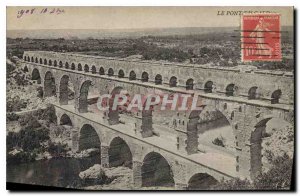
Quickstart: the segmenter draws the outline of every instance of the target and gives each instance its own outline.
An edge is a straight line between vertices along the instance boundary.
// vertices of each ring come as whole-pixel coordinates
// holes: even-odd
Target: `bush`
[[[7,121],[16,121],[20,118],[19,117],[17,114],[13,113],[7,113],[6,117]]]
[[[39,86],[38,88],[37,86],[37,93],[38,91],[37,97],[41,98],[42,100],[43,96],[43,87]]]
[[[103,184],[107,183],[108,179],[109,180],[105,173],[106,172],[102,169],[100,169],[100,173],[97,175],[96,182],[98,184]]]
[[[40,109],[35,112],[34,115],[38,120],[45,120],[48,124],[53,123],[57,123],[57,117],[55,113],[55,109],[54,106],[51,105],[49,106],[45,109]]]
[[[285,155],[276,158],[272,161],[273,167],[267,172],[260,175],[256,178],[254,182],[254,186],[256,189],[263,190],[277,189],[278,190],[286,190],[290,189],[292,176],[293,159],[289,158],[288,154],[283,154]]]
[[[17,68],[13,65],[8,63],[6,63],[6,77],[8,77],[9,76],[11,72],[12,72]]]
[[[41,148],[41,143],[49,139],[49,130],[41,129],[43,128],[38,129],[34,129],[31,127],[26,127],[22,129],[21,128],[20,132],[9,132],[7,136],[7,150],[11,150],[16,147],[21,148],[26,152],[27,151],[32,152],[33,150]]]
[[[212,141],[213,144],[218,146],[225,147],[225,139],[221,136],[216,138]]]
[[[7,99],[7,106],[6,111],[9,112],[16,112],[21,110],[21,108],[26,108],[27,104],[27,102],[25,100],[21,99],[17,96],[16,97],[10,98]]]
[[[274,157],[274,153],[272,151],[268,150],[266,150],[264,154],[264,155],[269,162],[272,162]]]
[[[213,186],[209,189],[216,190],[269,190],[290,190],[292,176],[293,160],[287,154],[283,154],[285,155],[275,158],[272,162],[272,168],[268,171],[259,175],[254,179],[252,184],[249,180],[232,179],[234,180],[225,181],[223,181]]]
[[[66,144],[62,144],[60,143],[56,144],[52,142],[49,142],[48,152],[53,156],[56,157],[58,157],[66,154],[67,150],[67,148],[66,150],[67,146]]]
[[[30,162],[34,161],[36,157],[36,154],[35,153],[27,152],[22,152],[22,151],[14,155],[7,153],[6,158],[7,164],[16,164]]]
[[[247,190],[254,189],[254,187],[250,182],[250,181],[246,179],[247,180],[242,180],[238,178],[233,179],[228,181],[225,181],[223,180],[215,185],[213,185],[209,188],[212,190]]]
[[[28,114],[27,115],[23,115],[19,117],[19,120],[18,120],[21,126],[24,127],[29,127],[33,129],[35,129],[41,127],[41,125],[32,115]]]

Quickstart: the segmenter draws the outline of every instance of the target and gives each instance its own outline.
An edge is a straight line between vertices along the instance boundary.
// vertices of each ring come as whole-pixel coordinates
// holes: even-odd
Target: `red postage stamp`
[[[242,15],[241,22],[241,46],[242,60],[243,62],[252,61],[282,61],[281,48],[281,41],[280,18],[280,14],[268,14],[248,14]]]

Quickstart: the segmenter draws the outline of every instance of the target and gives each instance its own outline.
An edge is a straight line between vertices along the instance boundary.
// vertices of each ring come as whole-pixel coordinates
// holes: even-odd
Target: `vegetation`
[[[28,127],[23,128],[20,132],[14,133],[16,132],[9,132],[8,136],[7,137],[7,147],[10,151],[14,148],[20,148],[26,151],[30,152],[41,147],[41,143],[49,139],[49,130],[43,128],[35,129],[33,129],[33,127],[26,126]]]
[[[10,75],[16,68],[16,67],[10,63],[6,63],[6,76],[8,79]]]
[[[251,190],[249,189],[256,190],[289,190],[291,185],[293,163],[293,159],[292,159],[286,154],[282,155],[284,156],[277,157],[273,159],[272,164],[273,165],[271,169],[265,173],[263,173],[259,175],[255,178],[253,182],[248,181],[250,180],[245,180],[235,179],[228,181],[223,181],[212,187],[211,188],[211,189],[224,190]]]
[[[6,71],[7,84],[14,82],[19,86],[25,86],[29,84],[29,80],[28,79],[26,76],[25,72],[20,69],[17,68],[14,64],[10,63],[6,63],[6,67],[7,73]]]
[[[30,162],[34,161],[36,157],[36,154],[34,153],[28,152],[24,152],[22,151],[14,155],[13,154],[7,153],[6,158],[7,160],[7,164],[14,164]]]
[[[7,121],[16,121],[20,118],[19,117],[17,114],[13,113],[7,113],[6,116]]]
[[[21,111],[21,108],[26,108],[27,104],[27,101],[24,100],[17,96],[16,96],[12,98],[7,98],[7,106],[6,111],[9,112],[14,112]]]
[[[43,96],[43,87],[39,86],[37,89],[38,93],[37,97],[41,98],[42,100]]]
[[[44,151],[48,150],[52,155],[58,155],[66,153],[65,147],[67,146],[60,144],[56,144],[49,142],[48,148],[43,144],[48,142],[50,138],[49,135],[49,130],[47,127],[52,123],[56,122],[56,117],[53,106],[51,108],[50,106],[47,108],[38,110],[29,114],[20,116],[13,114],[7,116],[7,119],[13,120],[17,120],[22,128],[19,132],[8,132],[6,141],[7,145],[7,163],[11,163],[14,164],[36,160],[35,159],[38,153],[46,152]],[[43,126],[39,121],[39,120],[45,123]],[[15,151],[15,153],[11,153]]]
[[[287,38],[283,38],[282,43],[283,62],[253,62],[247,63],[241,62],[241,52],[239,40],[231,34],[223,32],[213,33],[197,35],[163,36],[145,36],[134,38],[95,39],[91,38],[87,39],[66,39],[62,38],[54,39],[39,39],[19,38],[15,39],[7,38],[7,57],[15,56],[22,58],[24,50],[39,50],[61,52],[73,52],[99,56],[118,57],[123,58],[130,57],[134,55],[143,60],[163,60],[171,62],[185,62],[199,64],[209,64],[221,67],[229,67],[236,66],[240,64],[244,64],[253,65],[260,69],[279,70],[288,70],[290,71],[294,69],[293,52],[293,46],[292,35],[288,34]]]
[[[106,172],[102,169],[100,169],[100,171],[98,175],[97,176],[97,177],[95,181],[97,181],[94,183],[99,184],[104,184],[110,181],[109,180],[109,179],[105,173]]]
[[[213,144],[218,146],[225,147],[225,138],[224,138],[221,136],[216,138],[212,141]]]
[[[47,125],[48,127],[50,123],[52,123],[56,124],[57,122],[57,117],[55,113],[55,109],[53,105],[49,105],[47,108],[38,110],[33,114],[38,120],[42,120],[46,121]]]
[[[28,126],[20,130],[20,132],[9,132],[6,139],[7,143],[7,163],[14,164],[31,161],[34,161],[38,152],[40,152],[44,151],[43,147],[40,143],[47,141],[49,138],[49,131],[40,127],[39,129],[33,129],[34,125],[32,126]],[[15,154],[11,154],[10,152],[15,149],[20,149],[18,150],[20,151]]]
[[[56,157],[65,156],[67,151],[67,145],[65,144],[58,143],[58,144],[51,142],[49,142],[48,152],[54,157]]]

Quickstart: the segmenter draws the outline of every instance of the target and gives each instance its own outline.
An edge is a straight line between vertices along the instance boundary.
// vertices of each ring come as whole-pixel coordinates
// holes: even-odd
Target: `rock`
[[[88,179],[86,178],[93,179],[97,178],[97,177],[100,173],[102,168],[100,164],[95,164],[95,165],[86,170],[79,173],[79,177],[82,179]]]
[[[71,157],[78,158],[84,158],[89,157],[93,154],[96,154],[100,152],[100,149],[96,148],[92,148],[90,149],[84,150],[80,152],[75,153],[73,152],[68,152],[68,153]]]
[[[128,190],[133,189],[132,176],[132,171],[130,168],[119,166],[121,167],[104,168],[99,164],[95,164],[95,165],[84,171],[80,172],[79,177],[84,180],[92,179],[96,179],[99,176],[101,171],[104,172],[105,176],[109,179],[106,180],[111,183],[89,186],[85,187],[85,189],[94,190],[109,190],[107,189],[114,190]]]
[[[11,155],[15,155],[23,151],[24,150],[13,149],[15,150],[10,151],[9,154]]]

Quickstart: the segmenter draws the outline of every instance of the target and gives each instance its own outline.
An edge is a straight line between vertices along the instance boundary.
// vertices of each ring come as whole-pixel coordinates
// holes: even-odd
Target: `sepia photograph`
[[[233,6],[139,7],[77,6],[7,6],[6,12],[6,189],[11,190],[27,189],[34,190],[48,189],[52,190],[143,191],[203,191],[290,191],[295,190],[295,63],[294,50],[295,43],[294,6],[257,6],[253,7]]]

